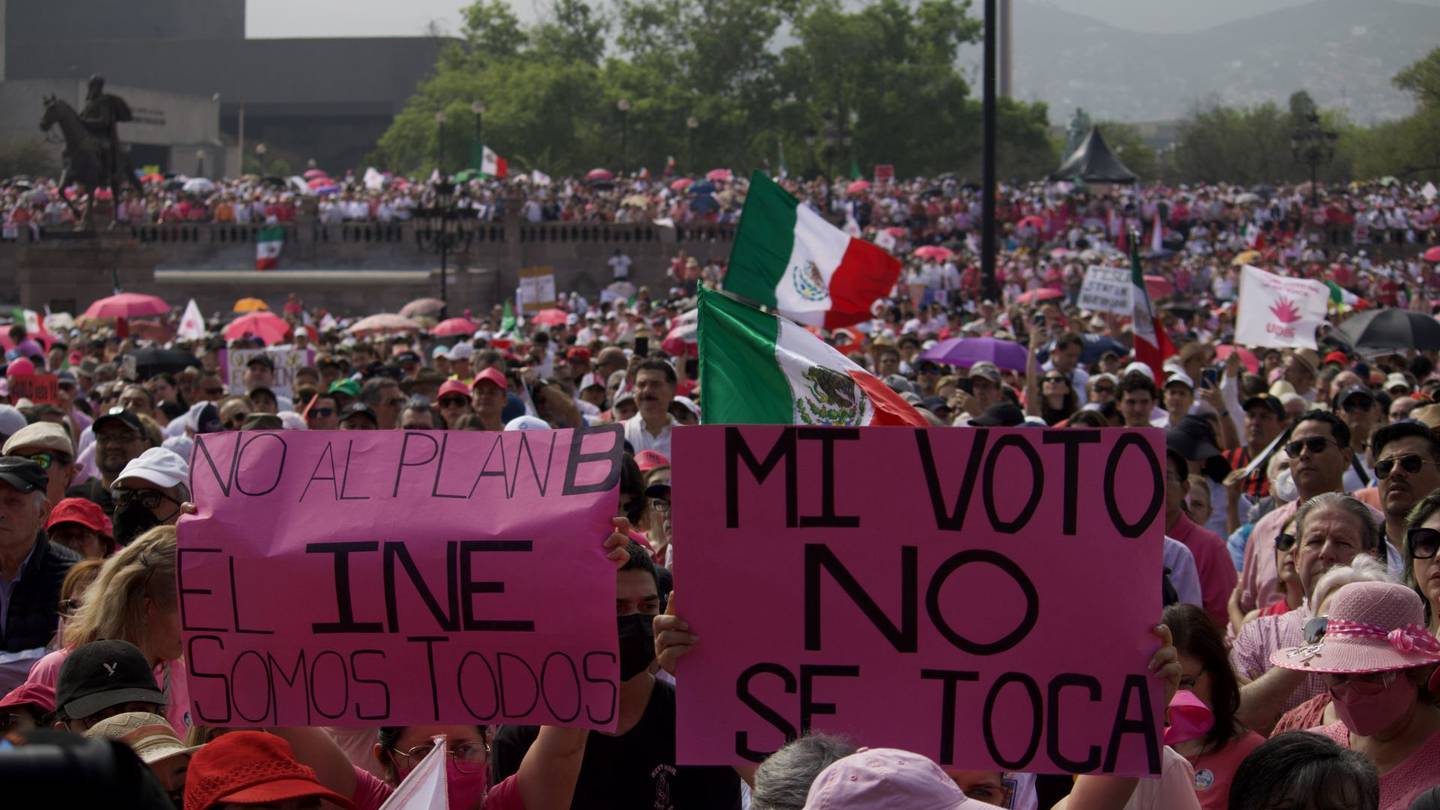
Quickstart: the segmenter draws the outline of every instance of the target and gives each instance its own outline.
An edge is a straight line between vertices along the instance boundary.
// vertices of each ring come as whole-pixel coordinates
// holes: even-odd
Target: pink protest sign
[[[180,522],[178,578],[181,622],[193,716],[197,724],[224,726],[378,725],[515,723],[614,728],[618,670],[614,567],[601,547],[615,512],[623,442],[617,427],[584,431],[522,432],[252,432],[197,435],[191,470],[197,514]]]
[[[674,440],[674,534],[680,546],[678,609],[702,640],[678,665],[678,761],[689,765],[757,762],[806,729],[842,733],[862,746],[912,749],[950,768],[1065,773],[1158,774],[1164,686],[1146,668],[1159,643],[1150,631],[1160,618],[1164,502],[1162,434],[1158,431],[753,427],[712,426],[677,430]]]

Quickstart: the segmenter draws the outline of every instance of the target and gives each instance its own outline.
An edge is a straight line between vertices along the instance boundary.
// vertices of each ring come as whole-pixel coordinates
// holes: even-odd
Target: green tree
[[[35,177],[58,177],[62,168],[42,140],[31,138],[0,142],[0,177],[30,176]]]
[[[1440,48],[1436,48],[1423,58],[1404,69],[1394,77],[1393,82],[1397,88],[1412,94],[1420,105],[1430,107],[1440,107]]]

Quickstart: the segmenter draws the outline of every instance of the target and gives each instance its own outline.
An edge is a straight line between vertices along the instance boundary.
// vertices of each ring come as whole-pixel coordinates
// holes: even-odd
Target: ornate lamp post
[[[1339,135],[1336,131],[1325,128],[1318,113],[1313,111],[1304,116],[1291,135],[1291,146],[1292,154],[1296,162],[1309,167],[1311,186],[1311,201],[1312,209],[1318,207],[1318,169],[1333,160]]]
[[[484,148],[483,131],[483,116],[486,110],[485,104],[478,100],[469,105],[474,117],[474,144],[472,148],[472,168],[479,170],[483,164],[483,152]]]
[[[693,143],[696,131],[700,124],[699,118],[695,116],[691,116],[686,119],[687,135],[687,170],[694,171],[698,170],[698,165],[695,160]]]
[[[458,228],[450,225],[460,217],[455,193],[456,187],[454,183],[443,177],[432,184],[433,200],[431,206],[418,208],[413,212],[427,224],[426,229],[416,234],[422,248],[437,252],[440,257],[440,297],[443,303],[440,317],[443,321],[448,315],[448,256],[460,242],[461,237]]]
[[[443,166],[444,158],[444,135],[445,131],[446,115],[445,111],[441,110],[435,113],[434,119],[437,125],[437,153],[436,158],[437,164],[437,168],[443,176],[446,173]]]

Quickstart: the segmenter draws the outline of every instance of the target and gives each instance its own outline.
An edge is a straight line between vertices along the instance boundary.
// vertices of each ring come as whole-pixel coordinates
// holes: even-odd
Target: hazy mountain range
[[[1273,9],[1259,15],[1187,33],[1155,33],[1124,29],[1068,9],[1135,8],[1134,0],[1016,0],[1014,78],[1016,93],[1022,99],[1047,101],[1053,123],[1064,123],[1079,105],[1094,117],[1134,121],[1173,120],[1211,98],[1242,106],[1273,100],[1282,105],[1292,92],[1306,88],[1322,106],[1347,108],[1353,120],[1363,123],[1406,116],[1414,108],[1411,99],[1390,84],[1394,74],[1440,45],[1440,5],[1377,0],[1318,0],[1297,5],[1287,0],[1211,0],[1193,6],[1217,6],[1211,14],[1241,5]]]

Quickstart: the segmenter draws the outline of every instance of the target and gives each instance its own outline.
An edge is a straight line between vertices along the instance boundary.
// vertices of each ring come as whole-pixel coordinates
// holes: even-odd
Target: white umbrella
[[[214,182],[207,178],[201,177],[197,177],[186,180],[182,186],[182,190],[187,193],[194,194],[207,194],[211,193],[215,190],[215,186]]]

